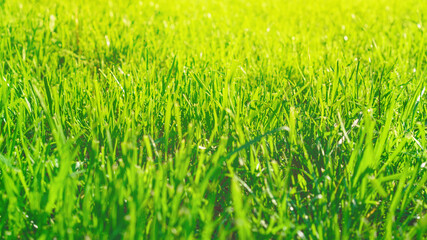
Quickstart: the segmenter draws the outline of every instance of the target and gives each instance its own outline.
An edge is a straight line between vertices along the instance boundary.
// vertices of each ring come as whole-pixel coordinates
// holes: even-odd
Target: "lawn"
[[[364,1],[324,0],[198,0],[120,1],[0,0],[0,239],[331,239],[427,239],[427,0],[368,0]]]

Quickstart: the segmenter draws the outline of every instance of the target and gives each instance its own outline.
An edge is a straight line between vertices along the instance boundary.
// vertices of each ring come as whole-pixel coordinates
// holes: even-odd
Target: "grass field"
[[[0,239],[189,239],[193,238],[286,239],[421,239],[427,237],[427,92],[427,0],[396,1],[290,0],[256,0],[64,1],[0,0]]]

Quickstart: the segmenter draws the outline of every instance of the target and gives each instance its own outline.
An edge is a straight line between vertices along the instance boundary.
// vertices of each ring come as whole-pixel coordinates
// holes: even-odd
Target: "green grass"
[[[427,92],[427,40],[427,2],[422,0],[394,1],[237,0],[125,1],[60,1],[0,0],[0,239],[83,239],[170,239],[174,238],[307,239],[353,239],[357,238],[412,239],[427,237]]]

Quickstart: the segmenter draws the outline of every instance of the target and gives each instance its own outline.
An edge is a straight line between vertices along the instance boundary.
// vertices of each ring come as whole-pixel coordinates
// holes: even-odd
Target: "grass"
[[[193,0],[171,1],[59,1],[1,0],[0,6],[0,235],[2,239],[112,239],[231,238],[250,239],[339,239],[370,238],[421,239],[427,237],[427,111],[426,90],[427,80],[426,1],[350,1],[332,0],[317,1]]]

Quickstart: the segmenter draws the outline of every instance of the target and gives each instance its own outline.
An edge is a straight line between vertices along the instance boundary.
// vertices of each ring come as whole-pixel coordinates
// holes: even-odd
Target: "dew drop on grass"
[[[49,20],[49,28],[51,32],[53,32],[55,27],[56,17],[54,15],[50,15]]]
[[[352,123],[351,127],[353,128],[357,126],[359,121],[359,119],[357,119]]]
[[[2,77],[3,79],[6,83],[8,87],[10,86],[5,77],[4,76]]]
[[[260,223],[266,230],[268,227],[265,221],[266,220],[261,220]]]
[[[111,46],[110,45],[110,43],[109,39],[107,35],[105,35],[106,43],[107,47]]]
[[[424,94],[425,90],[425,87],[424,87],[417,99],[417,103],[420,102],[421,98]]]
[[[38,229],[38,225],[35,224],[34,221],[31,221],[31,223],[35,229]]]
[[[123,24],[128,27],[132,24],[131,23],[126,17],[123,17],[122,20]]]

